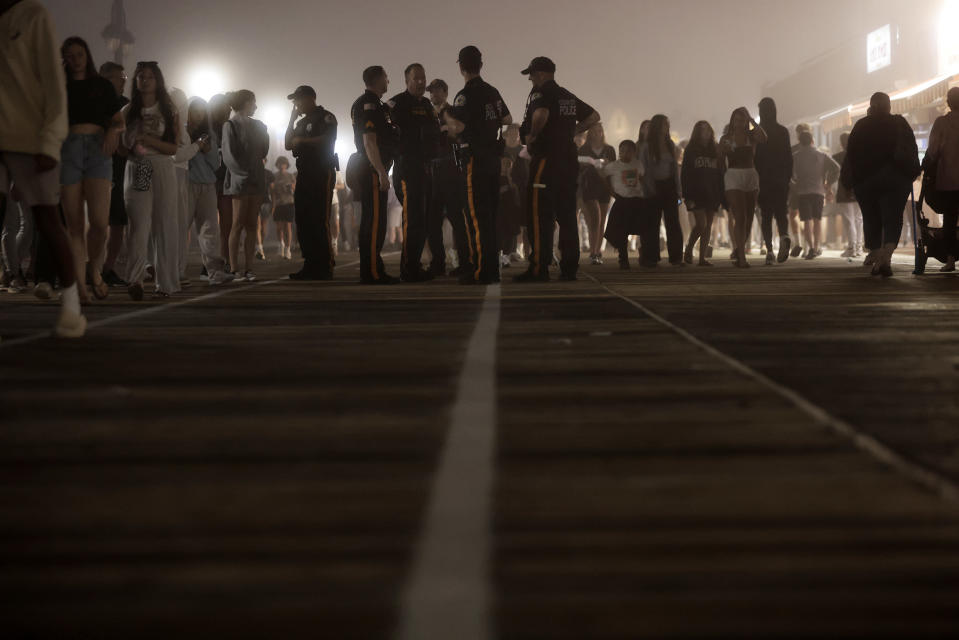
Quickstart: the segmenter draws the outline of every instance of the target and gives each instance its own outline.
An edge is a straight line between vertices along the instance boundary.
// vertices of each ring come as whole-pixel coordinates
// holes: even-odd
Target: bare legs
[[[232,270],[237,271],[240,263],[239,250],[240,237],[245,231],[244,244],[245,270],[252,272],[253,268],[259,216],[259,208],[262,196],[235,196],[232,201],[233,209],[233,216],[229,238],[229,253]]]
[[[702,266],[709,266],[706,256],[706,253],[712,233],[712,226],[715,212],[704,210],[694,210],[689,212],[690,216],[694,217],[695,223],[690,233],[686,251],[687,262],[691,263],[693,250],[698,239],[699,247],[699,264]]]
[[[111,192],[111,181],[99,179],[86,179],[79,183],[62,186],[61,200],[72,256],[73,271],[76,275],[78,292],[81,302],[87,303],[91,300],[83,275],[87,272],[86,265],[89,258],[90,276],[95,288],[100,291],[106,288],[101,277],[107,233]],[[86,228],[87,217],[89,217],[89,233]]]
[[[740,267],[749,267],[745,257],[745,249],[749,241],[748,235],[751,229],[751,222],[755,211],[757,192],[752,191],[728,190],[726,195],[730,210],[730,230],[733,237],[733,246],[736,253],[736,264]]]

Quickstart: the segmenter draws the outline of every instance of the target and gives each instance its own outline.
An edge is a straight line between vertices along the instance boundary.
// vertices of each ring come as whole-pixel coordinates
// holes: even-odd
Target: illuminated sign
[[[867,72],[872,73],[883,68],[890,66],[892,60],[891,47],[891,28],[888,24],[868,34],[867,39]]]

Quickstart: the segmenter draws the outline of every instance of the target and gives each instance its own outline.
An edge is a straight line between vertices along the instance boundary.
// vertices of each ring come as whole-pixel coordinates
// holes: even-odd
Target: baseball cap
[[[457,62],[462,63],[471,61],[478,62],[482,62],[482,55],[479,49],[476,46],[470,45],[461,49],[459,53]]]
[[[301,85],[296,88],[294,92],[286,97],[290,100],[302,97],[307,97],[316,98],[316,94],[315,90],[311,87],[306,85]]]
[[[448,85],[444,80],[440,79],[433,79],[427,86],[425,90],[431,92],[437,89],[448,92]]]
[[[543,71],[544,72],[555,72],[556,66],[554,62],[549,58],[540,56],[541,57],[534,57],[528,67],[521,72],[523,75],[527,75],[533,72]]]

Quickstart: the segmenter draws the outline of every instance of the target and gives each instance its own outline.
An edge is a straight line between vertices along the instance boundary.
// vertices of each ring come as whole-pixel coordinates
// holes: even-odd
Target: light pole
[[[127,28],[123,0],[113,0],[111,11],[111,22],[104,29],[101,35],[105,40],[108,48],[113,54],[115,63],[122,65],[124,57],[129,54],[135,41],[134,37]]]

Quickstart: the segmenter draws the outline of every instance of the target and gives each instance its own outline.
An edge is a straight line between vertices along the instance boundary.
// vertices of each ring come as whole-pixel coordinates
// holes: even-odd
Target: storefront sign
[[[886,25],[868,34],[867,39],[867,72],[872,73],[883,68],[890,66],[892,61],[891,42],[891,29],[890,25]]]

